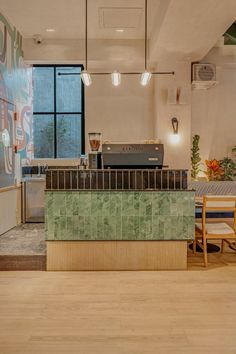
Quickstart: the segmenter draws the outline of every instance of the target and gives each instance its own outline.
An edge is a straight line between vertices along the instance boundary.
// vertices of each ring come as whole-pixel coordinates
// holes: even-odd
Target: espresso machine
[[[100,151],[99,151],[101,143],[101,133],[93,132],[89,133],[88,134],[89,142],[91,151],[88,155],[89,170],[90,169],[101,169],[102,165],[102,155]]]

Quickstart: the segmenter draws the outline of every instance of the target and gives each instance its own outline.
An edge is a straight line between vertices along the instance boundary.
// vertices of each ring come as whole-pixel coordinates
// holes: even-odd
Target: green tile
[[[133,218],[134,234],[134,239],[138,239],[139,237],[139,216],[134,216]]]
[[[83,239],[86,240],[90,240],[92,236],[91,230],[92,226],[92,221],[91,216],[85,216],[84,219],[84,228]]]
[[[127,237],[130,241],[131,240],[135,239],[135,217],[133,216],[128,216],[127,227]]]
[[[52,207],[53,209],[53,213],[55,216],[59,216],[64,214],[66,210],[66,197],[63,193],[57,192],[59,193],[55,193],[53,197],[53,203]]]
[[[138,239],[141,240],[145,240],[146,238],[146,218],[144,216],[140,216],[139,219],[139,235]]]
[[[91,216],[91,223],[90,227],[91,237],[89,238],[94,239],[96,240],[98,238],[97,229],[97,216]]]
[[[89,216],[91,213],[91,203],[92,205],[91,198],[91,193],[89,192],[80,192],[79,203],[79,215],[84,216]]]
[[[73,216],[67,216],[66,219],[66,233],[67,237],[69,240],[73,239]],[[64,230],[64,225],[63,228]]]
[[[103,239],[107,240],[111,239],[115,239],[116,226],[115,221],[113,216],[112,218],[109,216],[104,216],[103,219]]]
[[[149,217],[152,213],[152,193],[148,192],[140,192],[139,207],[139,215],[142,216],[146,216],[147,214]]]
[[[116,240],[122,240],[122,217],[120,216],[116,216]]]
[[[102,215],[105,216],[109,216],[110,214],[110,197],[109,192],[105,192],[103,196],[102,207]]]
[[[155,239],[190,239],[194,237],[194,222],[195,216],[194,193],[190,192],[147,192],[143,191],[137,192],[88,192],[51,192],[46,194],[45,201],[46,235],[47,239],[70,239],[74,240],[79,239],[83,240],[96,239],[122,239],[126,240]]]
[[[134,213],[134,193],[132,192],[128,192],[130,193],[123,193],[122,196],[122,216],[132,216]]]
[[[75,200],[74,196],[70,193],[69,192],[66,196],[65,200],[66,204],[66,215],[71,216],[73,215],[73,201]]]
[[[157,239],[159,236],[159,217],[155,215],[152,218],[153,235],[153,239]]]
[[[79,212],[80,198],[79,199],[80,195],[79,193],[74,193],[72,196],[72,203],[73,215],[77,215],[75,216],[79,215]]]
[[[84,216],[78,216],[78,231],[79,239],[83,240],[84,238],[84,230],[85,226],[84,221]]]
[[[104,226],[103,221],[103,217],[99,217],[101,216],[97,217],[97,238],[98,240],[102,240],[103,238],[103,232]]]
[[[115,193],[110,193],[110,215],[113,216],[121,216],[122,204],[122,195],[123,194],[114,192]]]
[[[75,240],[79,238],[79,232],[78,228],[79,230],[78,223],[78,217],[77,215],[73,215],[72,220],[73,228],[73,232],[72,239]]]
[[[166,195],[161,194],[161,198],[159,206],[160,210],[160,215],[164,215],[166,216],[170,215],[170,197],[168,192],[166,192]]]
[[[152,215],[155,216],[160,215],[160,198],[159,193],[157,193],[153,192],[152,195]]]

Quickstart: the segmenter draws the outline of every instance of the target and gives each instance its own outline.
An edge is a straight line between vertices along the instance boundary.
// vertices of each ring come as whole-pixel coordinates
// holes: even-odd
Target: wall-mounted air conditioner
[[[216,85],[217,84],[216,77],[216,68],[215,64],[199,63],[195,64],[192,64],[192,85],[193,89],[208,89]]]

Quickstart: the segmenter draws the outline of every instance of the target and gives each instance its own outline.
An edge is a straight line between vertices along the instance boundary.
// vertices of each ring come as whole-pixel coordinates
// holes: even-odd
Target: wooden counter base
[[[47,271],[84,271],[109,270],[113,271],[120,270],[180,270],[187,269],[187,241],[47,241]]]

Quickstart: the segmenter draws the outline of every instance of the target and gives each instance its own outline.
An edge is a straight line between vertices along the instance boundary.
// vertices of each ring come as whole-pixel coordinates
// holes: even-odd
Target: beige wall
[[[96,77],[92,86],[86,89],[86,132],[91,131],[101,131],[103,136],[103,140],[133,142],[143,140],[152,139],[154,136],[153,97],[153,84],[145,88],[140,85],[139,76],[122,76],[122,84],[118,87],[114,87],[111,83],[110,77]]]
[[[218,83],[215,87],[208,90],[194,90],[192,100],[192,134],[200,134],[200,145],[202,160],[215,158],[220,159],[231,154],[232,147],[236,145],[236,66],[235,57],[236,59],[236,51],[234,47],[229,46],[214,47],[204,59],[204,62],[209,62],[217,64],[217,79]]]
[[[120,70],[133,69],[133,71],[140,70],[143,68],[144,62],[143,53],[144,55],[144,40],[108,40],[94,40],[88,40],[88,66],[90,70],[102,69],[103,70]],[[85,55],[85,44],[84,40],[66,39],[51,39],[43,40],[42,44],[37,44],[30,38],[25,38],[23,41],[24,57],[26,61],[36,63],[47,62],[51,63],[76,62],[84,65]]]
[[[191,63],[187,61],[185,62],[159,63],[158,70],[175,70],[175,76],[157,76],[155,79],[155,137],[158,137],[164,143],[165,151],[165,158],[164,163],[171,168],[184,168],[188,169],[190,166],[190,146],[191,124]],[[174,87],[185,89],[187,93],[187,104],[179,105],[181,104],[168,104],[168,90]],[[170,118],[175,117],[179,120],[179,132],[180,142],[174,144],[171,139],[173,131]]]

